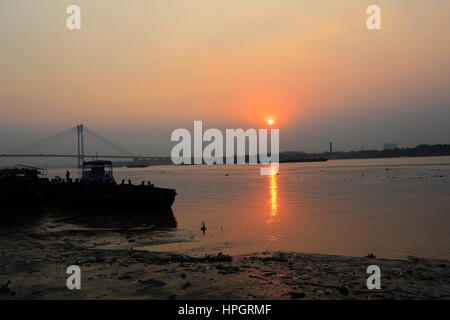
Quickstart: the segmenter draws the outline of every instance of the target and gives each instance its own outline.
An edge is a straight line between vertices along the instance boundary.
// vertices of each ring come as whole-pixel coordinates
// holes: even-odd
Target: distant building
[[[384,150],[393,150],[398,148],[397,144],[395,143],[385,143],[384,146]]]

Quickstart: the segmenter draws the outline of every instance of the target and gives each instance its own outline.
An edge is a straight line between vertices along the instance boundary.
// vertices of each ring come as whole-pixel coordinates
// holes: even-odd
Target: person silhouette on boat
[[[71,171],[67,170],[66,175],[66,182],[69,183],[70,181],[70,172]]]

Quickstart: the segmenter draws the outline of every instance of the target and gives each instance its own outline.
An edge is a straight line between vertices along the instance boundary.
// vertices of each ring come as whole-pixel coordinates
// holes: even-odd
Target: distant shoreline
[[[439,145],[419,145],[413,148],[398,148],[387,150],[367,150],[343,152],[339,151],[334,152],[312,153],[293,151],[280,152],[279,157],[279,163],[291,163],[324,162],[331,160],[370,159],[397,158],[428,157],[450,156],[450,144]],[[150,166],[155,165],[173,165],[170,157],[165,157],[157,163],[152,163],[151,161],[144,163]],[[245,163],[249,163],[249,155],[245,155]],[[193,158],[190,164],[181,164],[184,165],[202,165],[200,164],[194,164]],[[222,164],[226,164],[226,159],[225,157]],[[236,158],[232,162],[237,163]],[[127,166],[127,162],[122,166]]]
[[[423,157],[446,156],[450,156],[450,144],[425,145],[424,144],[411,148],[397,148],[381,150],[369,150],[351,151],[345,152],[339,151],[319,153],[306,153],[293,151],[289,152],[280,152],[280,163],[282,159],[301,158],[316,158],[337,159],[367,159],[388,158],[411,157]]]
[[[390,150],[368,150],[341,152],[341,151],[318,153],[310,153],[295,151],[290,151],[280,152],[279,163],[325,162],[328,160],[344,160],[367,159],[414,158],[437,157],[450,156],[450,144],[443,145],[420,145],[414,148],[398,148]],[[139,161],[138,167],[144,167],[174,165],[172,162],[170,157],[159,157],[158,160],[146,161]],[[130,166],[132,167],[133,162],[127,162],[122,161],[118,162],[113,162],[113,167],[120,168]],[[72,168],[72,166],[46,166],[40,165],[40,167],[51,168]],[[200,164],[183,164],[179,166],[202,165]],[[248,163],[249,155],[245,155],[245,163]],[[224,157],[224,164],[226,164],[226,160]],[[223,165],[221,164],[213,164],[216,165]]]

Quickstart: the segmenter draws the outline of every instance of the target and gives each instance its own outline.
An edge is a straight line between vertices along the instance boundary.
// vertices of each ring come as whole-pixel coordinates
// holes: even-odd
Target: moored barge
[[[133,185],[130,181],[119,184],[114,179],[111,161],[96,160],[83,163],[81,179],[71,180],[69,172],[64,180],[59,177],[51,179],[46,178],[46,170],[38,168],[19,165],[13,168],[0,170],[0,189],[1,213],[17,213],[34,214],[48,211],[58,213],[70,213],[94,215],[104,215],[123,214],[131,216],[138,215],[145,215],[156,218],[169,214],[173,217],[171,207],[174,202],[176,194],[175,189],[159,188],[150,183],[139,185]]]

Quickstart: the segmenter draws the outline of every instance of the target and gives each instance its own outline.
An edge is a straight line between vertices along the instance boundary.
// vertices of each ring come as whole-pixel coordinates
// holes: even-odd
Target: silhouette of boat
[[[33,214],[45,212],[86,214],[91,216],[121,214],[131,217],[137,214],[144,214],[149,217],[157,219],[167,219],[176,223],[171,210],[176,194],[174,189],[159,188],[150,183],[140,185],[126,184],[122,180],[122,184],[117,184],[113,176],[112,165],[111,161],[97,160],[83,163],[81,179],[73,181],[68,174],[65,180],[58,177],[49,180],[46,176],[46,170],[38,168],[20,165],[13,168],[0,170],[0,190],[1,212]]]

